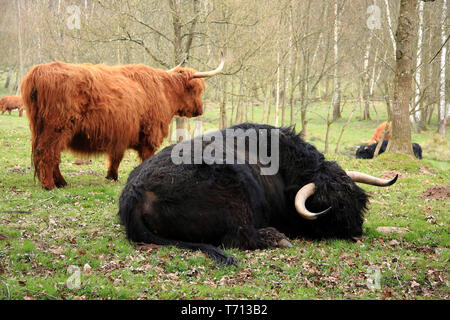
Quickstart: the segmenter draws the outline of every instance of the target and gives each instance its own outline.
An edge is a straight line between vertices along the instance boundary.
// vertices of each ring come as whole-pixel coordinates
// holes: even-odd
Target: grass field
[[[34,178],[30,157],[30,134],[26,117],[19,118],[17,113],[0,116],[0,299],[450,299],[449,278],[450,239],[449,232],[450,138],[437,135],[433,126],[423,133],[413,135],[413,141],[421,143],[424,160],[415,160],[405,156],[383,154],[375,160],[356,160],[353,155],[358,145],[370,138],[375,127],[385,119],[384,106],[376,105],[378,112],[372,121],[358,121],[358,108],[343,135],[338,154],[328,154],[326,158],[337,160],[344,169],[361,171],[378,176],[400,174],[399,182],[386,189],[363,185],[372,197],[365,222],[363,241],[356,243],[338,240],[314,242],[301,239],[292,240],[293,248],[249,251],[230,249],[225,251],[239,260],[239,267],[216,267],[205,254],[169,247],[137,246],[128,242],[117,217],[118,199],[129,173],[138,163],[136,154],[128,151],[119,169],[119,182],[107,181],[105,156],[94,157],[91,164],[75,165],[73,155],[67,152],[62,155],[61,171],[70,185],[65,188],[46,192]],[[316,103],[311,108],[307,140],[323,152],[325,132],[326,103]],[[331,126],[329,151],[334,151],[337,138],[353,106],[349,104],[344,109],[343,118]],[[217,127],[218,109],[207,102],[207,112],[203,118],[205,130]],[[383,226],[407,228],[406,233],[385,233],[376,229]],[[261,108],[254,108],[254,121],[260,122],[262,114]]]

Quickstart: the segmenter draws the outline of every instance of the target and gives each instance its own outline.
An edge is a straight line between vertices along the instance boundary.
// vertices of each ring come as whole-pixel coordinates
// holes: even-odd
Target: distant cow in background
[[[5,96],[0,99],[0,108],[2,116],[7,110],[10,116],[11,115],[11,111],[17,109],[18,109],[19,115],[21,117],[22,117],[24,108],[22,98],[19,96]]]
[[[108,157],[109,166],[106,179],[118,180],[118,168],[125,151],[130,148],[136,150],[142,161],[152,156],[168,134],[168,128],[173,116],[194,117],[203,114],[202,92],[205,88],[204,78],[217,74],[223,69],[224,59],[222,54],[222,61],[217,69],[206,72],[200,72],[187,68],[177,67],[168,71],[151,68],[145,65],[132,65],[114,66],[55,62],[34,66],[21,83],[21,91],[32,135],[32,160],[35,172],[44,188],[51,189],[68,185],[59,170],[60,152],[68,148],[76,153],[88,155],[106,153]]]
[[[372,138],[369,140],[368,144],[371,145],[383,139],[383,134],[385,129],[386,125],[387,122],[384,122],[378,126],[375,131]],[[389,138],[389,134],[391,127],[391,123],[389,122],[388,124],[386,136],[384,138],[386,140],[390,139]]]
[[[365,159],[371,159],[374,157],[374,153],[378,143],[376,143],[366,146],[361,146],[357,149],[356,154],[356,158]],[[420,145],[416,143],[413,143],[412,146],[415,157],[419,159],[422,159],[422,149]],[[388,140],[384,140],[381,147],[379,151],[379,154],[385,152],[388,142]]]

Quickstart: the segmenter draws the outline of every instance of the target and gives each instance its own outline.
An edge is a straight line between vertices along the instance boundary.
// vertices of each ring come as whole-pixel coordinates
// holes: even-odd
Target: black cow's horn
[[[193,74],[193,78],[204,78],[213,76],[221,72],[224,66],[225,60],[225,58],[223,53],[222,51],[221,57],[221,61],[219,65],[216,69],[210,71],[202,72],[197,72]]]
[[[314,183],[309,183],[302,187],[297,193],[295,199],[295,206],[298,213],[303,217],[307,219],[312,220],[316,219],[318,216],[327,212],[331,209],[331,207],[321,212],[317,213],[313,213],[306,209],[305,203],[308,198],[309,197],[314,194],[316,188]]]
[[[389,186],[395,183],[398,177],[398,174],[393,178],[389,180],[375,177],[359,172],[353,171],[346,171],[346,173],[354,182],[358,182],[381,187]]]

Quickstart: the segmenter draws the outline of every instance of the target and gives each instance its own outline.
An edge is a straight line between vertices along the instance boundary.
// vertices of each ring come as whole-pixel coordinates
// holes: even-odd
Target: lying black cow
[[[219,250],[216,246],[256,249],[291,246],[286,237],[306,237],[314,239],[332,238],[359,239],[362,235],[363,216],[368,200],[368,194],[354,183],[359,182],[381,186],[388,186],[394,183],[398,177],[388,181],[356,172],[346,172],[335,162],[325,160],[323,154],[296,134],[292,128],[278,128],[267,125],[245,123],[228,128],[234,130],[243,129],[235,135],[246,140],[248,146],[258,144],[258,155],[262,152],[274,157],[278,155],[279,169],[275,174],[261,175],[268,165],[260,156],[254,165],[250,160],[250,148],[234,155],[234,160],[225,164],[211,163],[211,155],[221,154],[217,148],[211,153],[212,140],[205,135],[167,147],[135,168],[130,175],[119,199],[119,216],[126,229],[128,240],[174,246],[202,251],[210,255],[216,263],[235,264],[235,260]],[[203,160],[198,164],[174,164],[174,151],[184,146],[193,146],[191,153],[183,151],[183,156],[193,156],[196,143],[203,152]],[[221,144],[226,154],[236,151],[239,139],[232,138],[230,145]],[[279,144],[278,150],[271,149],[274,144],[269,145],[259,144],[266,135],[268,140]],[[245,164],[236,164],[236,158],[245,155],[247,160]],[[208,135],[225,137],[225,129]],[[250,131],[258,132],[251,136]]]
[[[356,154],[356,158],[365,159],[372,159],[374,155],[374,153],[378,143],[376,143],[369,145],[365,146],[361,146],[357,149]],[[422,149],[420,145],[416,143],[412,143],[412,146],[415,157],[419,159],[422,159]],[[379,154],[385,152],[388,142],[388,140],[384,140],[381,147],[379,151]]]

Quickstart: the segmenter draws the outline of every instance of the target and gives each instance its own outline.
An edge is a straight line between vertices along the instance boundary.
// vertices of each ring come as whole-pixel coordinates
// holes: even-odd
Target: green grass
[[[227,248],[226,252],[239,260],[239,267],[217,267],[203,253],[187,251],[171,247],[141,248],[129,243],[117,217],[118,198],[130,171],[139,163],[136,154],[129,151],[119,167],[119,182],[106,181],[106,161],[104,155],[93,159],[90,165],[73,165],[74,156],[68,152],[62,155],[61,171],[70,185],[65,188],[46,192],[34,178],[30,155],[30,134],[26,117],[19,118],[17,113],[0,116],[0,234],[8,237],[0,242],[0,299],[291,299],[450,299],[448,269],[450,254],[448,198],[441,200],[424,199],[420,196],[428,187],[449,184],[449,138],[436,135],[434,126],[422,133],[413,135],[413,141],[422,144],[424,160],[415,160],[405,156],[383,154],[375,160],[358,160],[353,157],[356,147],[370,138],[375,127],[385,119],[383,105],[376,105],[378,113],[372,121],[358,121],[358,109],[343,136],[339,152],[328,154],[326,158],[337,160],[344,169],[361,171],[376,175],[397,171],[401,173],[400,181],[386,190],[364,185],[371,197],[370,204],[365,223],[363,242],[357,243],[338,240],[312,241],[301,239],[292,240],[294,248],[247,251]],[[312,104],[306,139],[322,151],[324,147],[326,109],[329,104],[322,102]],[[332,125],[330,135],[330,151],[334,151],[337,138],[350,112],[350,104],[344,108],[343,118]],[[206,113],[203,117],[205,130],[216,128],[218,121],[218,109],[208,102]],[[403,236],[395,234],[385,235],[377,231],[378,226],[392,226],[409,228],[409,232]],[[80,287],[71,289],[68,280],[74,274],[67,271],[72,264],[81,270]],[[375,269],[380,271],[380,289],[370,289],[367,282]],[[259,106],[254,113],[254,120],[260,123],[262,111]],[[90,271],[83,272],[84,265],[89,265]]]

